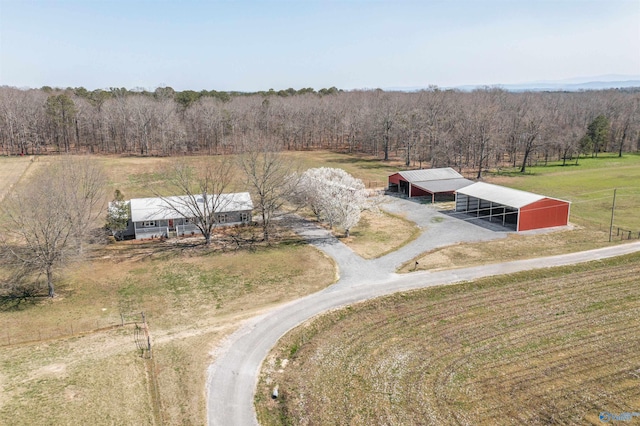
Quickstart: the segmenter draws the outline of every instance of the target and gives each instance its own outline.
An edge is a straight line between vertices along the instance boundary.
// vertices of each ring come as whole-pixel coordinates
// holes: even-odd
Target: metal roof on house
[[[463,176],[450,167],[445,168],[425,169],[418,170],[402,171],[398,172],[404,179],[411,183],[438,180],[463,178]]]
[[[162,198],[139,198],[130,200],[131,214],[131,220],[134,222],[163,220],[194,217],[189,208],[189,196],[184,195],[182,196],[174,196]],[[215,213],[221,213],[252,210],[253,204],[249,192],[243,192],[241,193],[235,193],[221,194],[220,199],[215,202],[217,196],[209,194],[209,201],[211,205],[216,204]],[[195,199],[204,202],[202,195],[194,195]]]
[[[485,200],[513,208],[521,208],[528,205],[546,198],[553,198],[537,194],[520,190],[482,182],[478,182],[458,190],[457,193],[462,194],[476,198]],[[558,200],[560,201],[569,202],[562,200]]]
[[[470,185],[474,183],[473,181],[463,178],[457,178],[453,179],[448,179],[429,181],[425,181],[411,182],[411,184],[417,187],[427,191],[433,194],[434,193],[452,192],[462,188]]]

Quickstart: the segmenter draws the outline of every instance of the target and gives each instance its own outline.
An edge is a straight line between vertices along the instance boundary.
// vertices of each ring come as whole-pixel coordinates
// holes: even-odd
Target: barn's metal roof
[[[478,182],[458,190],[457,193],[485,200],[503,205],[509,207],[520,208],[549,197],[529,192],[482,182]],[[558,200],[561,201],[568,202],[563,200]]]
[[[431,193],[435,193],[452,192],[458,190],[462,188],[470,185],[474,183],[473,181],[463,178],[456,178],[454,179],[447,179],[430,181],[426,181],[410,182],[415,186]]]
[[[419,170],[403,171],[398,172],[403,178],[409,182],[413,183],[449,179],[456,179],[463,178],[463,176],[451,168],[447,167],[448,168],[423,169]]]
[[[162,198],[139,198],[130,200],[131,214],[131,218],[133,222],[164,220],[182,218],[190,218],[195,216],[191,211],[190,205],[194,205],[189,196],[184,195],[182,196],[174,196]],[[243,192],[241,193],[235,193],[221,194],[220,199],[215,202],[215,195],[209,194],[209,203],[211,206],[216,205],[215,213],[220,213],[253,210],[253,204],[249,192]],[[204,203],[202,195],[194,195],[192,199],[201,200],[200,202]]]

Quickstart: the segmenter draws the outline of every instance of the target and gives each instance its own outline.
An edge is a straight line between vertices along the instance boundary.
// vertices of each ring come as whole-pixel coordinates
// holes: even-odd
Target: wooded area
[[[479,176],[485,168],[510,165],[524,170],[534,160],[574,159],[579,154],[596,155],[600,152],[630,152],[640,150],[640,92],[633,90],[613,90],[574,92],[535,92],[515,93],[493,88],[464,92],[433,88],[416,92],[386,92],[381,90],[343,91],[334,88],[317,91],[308,89],[252,93],[175,91],[170,88],[158,88],[153,92],[118,89],[88,91],[83,88],[53,89],[48,87],[26,90],[0,86],[0,155],[39,154],[66,152],[137,155],[225,154],[242,152],[255,143],[275,143],[285,150],[327,149],[376,155],[385,160],[392,156],[404,158],[407,165],[474,169]]]

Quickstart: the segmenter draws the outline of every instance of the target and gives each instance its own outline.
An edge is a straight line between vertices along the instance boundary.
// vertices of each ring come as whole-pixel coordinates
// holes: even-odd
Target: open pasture
[[[599,412],[635,412],[640,402],[640,338],[636,332],[640,325],[640,287],[636,284],[640,270],[640,254],[628,256],[574,266],[520,273],[451,286],[398,294],[347,307],[316,318],[298,327],[284,337],[264,363],[256,397],[256,406],[261,424],[333,424],[339,418],[341,423],[355,425],[386,424],[466,424],[483,425],[518,424],[600,424]],[[271,399],[271,392],[276,384],[280,390],[278,400]]]
[[[624,243],[630,237],[637,240],[640,235],[640,155],[628,154],[621,158],[613,155],[580,159],[578,166],[571,164],[563,167],[560,163],[551,163],[547,166],[531,167],[525,176],[510,170],[502,170],[487,176],[486,181],[571,201],[570,229],[557,232],[537,231],[512,234],[505,239],[488,242],[449,246],[431,251],[408,261],[400,268],[398,272],[410,272],[414,270],[431,270],[452,268],[573,252],[610,245],[609,232],[613,202],[613,189],[617,188],[612,237],[612,244]],[[443,204],[446,209],[453,209],[453,203]]]
[[[3,299],[0,303],[0,424],[30,425],[47,424],[203,424],[205,416],[205,388],[206,372],[215,346],[243,320],[273,306],[317,291],[334,282],[336,276],[334,262],[284,229],[276,231],[271,247],[258,243],[238,249],[232,241],[216,241],[217,250],[208,250],[198,246],[199,241],[129,242],[92,247],[87,258],[57,273],[57,298]],[[127,196],[148,196],[147,182],[153,181],[168,159],[90,157],[105,164],[113,189],[121,186]],[[128,323],[143,311],[146,315],[152,335],[153,361],[142,359],[134,341],[133,324],[118,328],[123,313]],[[29,172],[59,159],[53,156],[39,158],[31,164]],[[21,180],[16,188],[30,183],[27,178]],[[8,162],[24,160],[12,157]]]
[[[640,232],[640,173],[640,154],[626,154],[622,157],[612,154],[602,154],[596,158],[581,158],[577,164],[569,163],[563,167],[561,162],[550,163],[546,166],[529,167],[527,174],[521,175],[503,170],[488,177],[487,181],[571,201],[571,221],[586,226],[608,228],[610,223],[614,189],[617,188],[614,226]]]
[[[58,287],[58,297],[52,300],[4,301],[0,308],[0,384],[2,391],[0,402],[0,424],[83,424],[115,424],[152,423],[150,406],[159,412],[157,420],[167,424],[202,424],[204,417],[204,392],[207,366],[211,361],[211,352],[218,342],[244,319],[260,313],[263,309],[320,290],[333,282],[335,275],[332,263],[314,248],[294,243],[277,247],[221,253],[209,253],[199,249],[179,247],[169,249],[158,242],[107,247],[99,258],[75,266],[63,276]],[[92,332],[95,328],[119,324],[121,312],[129,318],[140,311],[145,311],[152,335],[154,358],[151,367],[141,358],[134,342],[133,326]],[[157,405],[152,400],[151,384],[158,382],[159,395]],[[25,339],[36,342],[21,344]],[[23,408],[38,406],[38,410]]]
[[[6,195],[6,194],[10,192],[14,186],[22,177],[27,171],[32,163],[33,157],[29,156],[24,156],[20,157],[0,157],[0,203]]]
[[[204,420],[204,386],[212,349],[243,320],[275,305],[316,291],[332,283],[335,277],[334,265],[324,255],[287,236],[288,243],[248,250],[207,253],[188,245],[171,246],[157,242],[116,244],[100,248],[82,263],[73,265],[59,275],[58,298],[51,300],[2,301],[0,309],[0,424],[43,424],[98,423],[122,424],[162,422],[169,424],[202,424]],[[103,163],[110,180],[107,199],[119,188],[127,198],[153,196],[151,189],[163,191],[160,173],[175,158],[95,156],[95,160]],[[597,159],[592,164],[581,158],[580,166],[535,168],[534,173],[521,176],[495,175],[486,180],[569,199],[563,172],[575,174],[577,183],[569,191],[582,187],[579,182],[595,170],[604,170],[598,191],[613,187],[608,159]],[[342,167],[372,187],[383,187],[389,174],[401,168],[401,164],[322,151],[285,153],[293,160],[301,162],[302,167]],[[376,257],[403,240],[382,231],[399,218],[367,215],[348,243],[365,257]],[[146,311],[154,344],[153,364],[141,359],[134,345],[132,327],[92,332],[120,322],[120,313],[129,314]],[[593,247],[589,210],[595,204],[574,202],[587,209],[584,222],[573,206],[573,221],[579,223],[583,234],[572,231],[550,234],[540,246],[561,247],[564,242],[579,241],[564,247],[565,251]],[[0,158],[0,168],[7,184],[28,184],[28,176],[35,170],[57,160],[56,156],[43,156],[31,161],[25,157]],[[629,171],[620,175],[621,182],[637,172],[640,156],[624,156]],[[523,256],[531,256],[538,253],[529,249],[533,236],[515,236]],[[462,254],[452,263],[445,262],[438,267],[451,267],[470,257]],[[530,186],[539,179],[548,179],[549,188]],[[184,157],[186,161],[198,163],[203,157]],[[620,205],[624,207],[625,189],[621,189]],[[504,247],[496,247],[493,253],[504,253]],[[599,230],[598,241],[605,237],[604,230]],[[239,177],[236,190],[241,190],[243,183]]]

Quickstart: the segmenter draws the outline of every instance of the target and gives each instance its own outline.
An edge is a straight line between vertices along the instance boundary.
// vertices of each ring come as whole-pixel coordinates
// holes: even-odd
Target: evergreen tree
[[[123,233],[128,228],[128,221],[130,217],[130,203],[125,200],[124,196],[119,189],[116,189],[114,193],[114,198],[109,205],[108,209],[107,218],[106,229],[108,229],[116,239],[122,239]]]
[[[601,114],[596,117],[589,125],[587,129],[587,135],[592,142],[593,153],[597,158],[598,152],[602,151],[606,151],[609,138],[609,133],[610,125],[609,121],[605,116]]]

